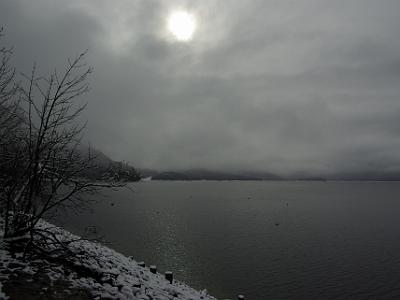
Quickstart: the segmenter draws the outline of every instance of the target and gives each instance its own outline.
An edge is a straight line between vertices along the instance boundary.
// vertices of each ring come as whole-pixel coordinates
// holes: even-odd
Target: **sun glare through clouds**
[[[195,17],[187,11],[175,11],[170,14],[168,18],[168,23],[167,25],[168,29],[178,41],[186,42],[191,40],[196,30],[197,23]]]

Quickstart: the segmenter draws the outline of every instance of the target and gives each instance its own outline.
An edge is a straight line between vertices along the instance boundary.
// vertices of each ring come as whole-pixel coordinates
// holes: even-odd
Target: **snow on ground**
[[[76,257],[70,257],[71,264],[58,263],[42,259],[23,261],[20,253],[12,253],[7,248],[7,243],[0,240],[0,291],[0,299],[7,299],[6,293],[13,299],[19,296],[26,296],[30,293],[36,293],[36,299],[63,299],[68,295],[74,295],[75,299],[122,299],[165,300],[171,299],[182,300],[195,300],[199,299],[210,300],[216,300],[205,291],[197,291],[182,283],[174,280],[171,285],[161,273],[154,274],[146,267],[139,266],[137,262],[99,243],[83,240],[77,241],[71,244],[72,250],[76,253]],[[48,228],[52,227],[60,240],[74,240],[80,238],[60,228],[55,227],[43,221],[40,226]]]

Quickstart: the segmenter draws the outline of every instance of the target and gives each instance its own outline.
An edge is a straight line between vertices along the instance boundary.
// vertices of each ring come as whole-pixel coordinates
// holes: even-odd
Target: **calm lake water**
[[[177,278],[198,289],[207,288],[210,293],[219,298],[234,298],[238,294],[245,294],[247,299],[400,299],[400,183],[393,182],[166,182],[152,181],[129,185],[135,192],[124,189],[114,193],[107,192],[108,196],[93,206],[93,210],[79,215],[68,214],[64,225],[73,232],[80,233],[84,227],[95,225],[113,249],[151,264],[156,264],[160,271],[172,270]]]

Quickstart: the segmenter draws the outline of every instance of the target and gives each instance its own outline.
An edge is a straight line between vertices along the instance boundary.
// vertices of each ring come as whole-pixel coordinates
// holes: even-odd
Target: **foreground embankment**
[[[22,249],[13,249],[11,242],[0,238],[0,299],[142,299],[155,300],[180,299],[191,300],[204,299],[215,300],[215,298],[208,295],[206,291],[197,291],[181,282],[175,280],[171,283],[160,273],[153,274],[150,269],[139,264],[134,260],[123,255],[97,242],[83,240],[59,227],[55,227],[43,221],[42,226],[51,228],[59,240],[68,243],[72,251],[67,260],[58,259],[51,256],[32,259],[23,259]]]

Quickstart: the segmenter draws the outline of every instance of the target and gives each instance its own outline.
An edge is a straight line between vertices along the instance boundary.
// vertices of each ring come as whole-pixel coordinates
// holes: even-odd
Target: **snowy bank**
[[[43,221],[40,226],[52,228],[60,240],[77,240],[69,245],[76,255],[69,258],[67,263],[59,260],[45,259],[22,260],[22,253],[10,248],[10,243],[0,237],[0,299],[124,299],[163,300],[174,299],[178,300],[217,299],[208,295],[206,291],[197,291],[182,283],[174,280],[172,284],[161,274],[154,274],[150,272],[149,268],[141,266],[135,261],[99,243],[83,240],[59,227],[55,227]]]

